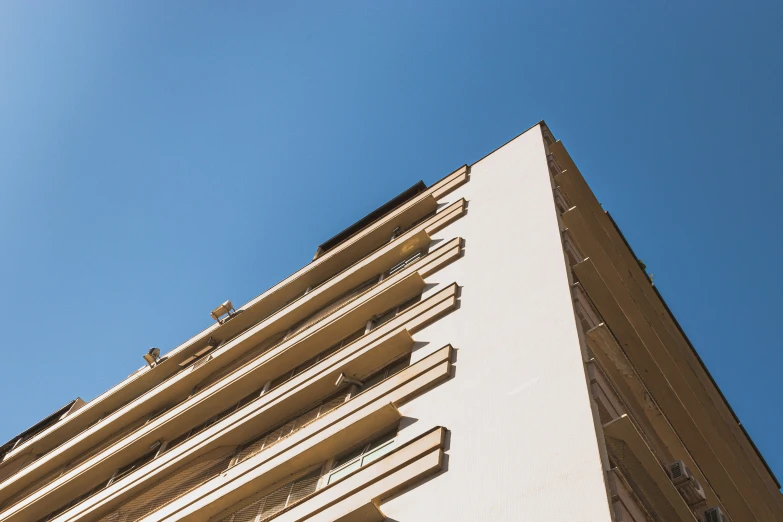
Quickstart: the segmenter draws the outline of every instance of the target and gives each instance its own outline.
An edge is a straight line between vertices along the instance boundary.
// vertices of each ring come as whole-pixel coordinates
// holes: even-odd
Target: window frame
[[[340,453],[333,457],[325,464],[318,490],[341,480],[391,452],[395,447],[400,426],[396,426],[387,430],[365,442]],[[351,456],[347,461],[337,463],[351,454]],[[359,463],[356,467],[348,470],[352,465]],[[367,457],[375,457],[370,459]]]

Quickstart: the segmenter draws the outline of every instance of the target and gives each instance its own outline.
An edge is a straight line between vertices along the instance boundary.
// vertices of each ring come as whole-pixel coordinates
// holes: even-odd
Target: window
[[[380,275],[376,275],[353,288],[290,328],[284,339],[288,339],[305,329],[314,324],[333,312],[345,306],[357,298],[380,281]]]
[[[306,295],[313,290],[313,286],[308,286],[304,291],[304,292],[297,294],[293,297],[287,300],[279,309],[281,309],[287,306],[293,302]],[[318,286],[322,283],[318,283],[320,284],[315,286]]]
[[[211,418],[188,430],[171,440],[166,444],[164,452],[174,448],[186,440],[203,431],[214,424],[227,417],[232,413],[240,409],[261,396],[263,387],[249,394],[242,399]]]
[[[149,451],[134,461],[118,469],[110,481],[110,483],[113,483],[135,470],[154,459],[158,451],[157,447],[153,450]]]
[[[285,332],[279,332],[276,334],[272,335],[226,366],[212,373],[202,381],[192,390],[191,395],[192,396],[200,392],[206,388],[217,382],[226,376],[249,363],[282,343]]]
[[[257,322],[244,328],[229,339],[225,339],[217,345],[207,345],[208,349],[204,349],[179,364],[183,369],[188,368],[194,369],[206,363],[211,359],[208,354],[219,346],[226,343],[240,335],[257,324]],[[290,337],[305,327],[316,322],[329,313],[346,304],[359,295],[347,295],[340,298],[298,325],[290,330],[286,338]],[[47,419],[36,425],[36,431],[21,435],[14,440],[13,444],[9,443],[4,449],[0,450],[0,461],[3,456],[39,432],[44,430],[65,417],[71,410],[67,410],[64,415]],[[369,252],[344,270],[349,269],[357,263],[368,257],[381,248],[435,215],[438,211],[433,211],[410,224],[396,227],[388,241]],[[398,272],[425,254],[424,251],[419,251],[408,259],[396,265],[386,272],[373,278],[356,289],[360,293],[381,280]],[[338,274],[334,274],[324,280],[313,284],[299,294],[290,299],[276,310],[281,309],[300,298],[331,279]],[[99,422],[116,409],[93,422],[90,426],[80,430],[83,432]],[[118,409],[138,397],[134,397],[117,407]],[[36,456],[39,458],[48,451]],[[204,385],[198,389],[203,389]]]
[[[389,242],[394,241],[394,240],[399,237],[406,232],[414,228],[420,224],[436,214],[438,210],[434,210],[421,218],[408,225],[403,227],[401,226],[396,227],[393,231]]]
[[[191,430],[188,430],[171,440],[167,442],[166,450],[169,450],[177,446],[181,443],[185,441],[190,435]]]
[[[267,387],[260,388],[211,418],[188,430],[166,443],[162,449],[157,448],[148,452],[138,459],[118,469],[111,478],[104,480],[86,493],[76,498],[40,520],[44,521],[55,517],[154,459],[159,452],[168,451],[223,419],[261,396],[264,390],[271,390],[304,371],[360,338],[367,332],[385,323],[420,301],[419,295],[373,318],[366,327],[361,328],[302,364],[271,381]],[[341,391],[282,425],[245,444],[240,448],[234,461],[236,464],[293,433],[302,427],[332,410],[360,391],[359,386],[354,386],[348,391]],[[354,450],[354,453],[341,456],[337,461],[327,480],[327,484],[344,476],[387,453],[392,447],[393,440],[379,440]],[[406,368],[409,364],[410,356],[406,356],[387,365],[363,380],[362,390],[369,388]],[[169,408],[165,408],[144,419],[139,419],[139,424],[143,424],[165,412]],[[126,431],[134,431],[139,426],[133,425],[116,436],[111,438],[112,442],[126,435]],[[417,252],[409,260],[421,254]]]
[[[337,457],[332,468],[323,475],[325,480],[321,483],[321,466],[305,469],[294,475],[288,482],[281,486],[274,486],[256,498],[256,500],[234,511],[220,519],[219,522],[262,522],[267,520],[296,503],[305,499],[317,491],[319,482],[324,485],[335,482],[365,465],[369,464],[387,454],[393,449],[397,430],[396,428]]]
[[[328,472],[325,484],[330,484],[344,477],[387,454],[393,449],[395,439],[397,432],[396,428],[372,441],[356,448],[334,459],[334,463],[331,470]]]
[[[423,250],[418,250],[412,255],[406,259],[395,265],[390,269],[383,274],[382,279],[385,279],[390,276],[402,270],[422,257],[423,253]]]
[[[421,296],[417,296],[376,316],[371,321],[370,329],[374,329],[384,324],[414,305],[420,300]]]
[[[313,366],[363,336],[367,328],[361,328],[312,358],[272,380],[265,386],[253,392],[220,413],[181,434],[168,442],[165,447],[164,451],[170,450],[228,416],[258,398],[265,393],[279,386]],[[365,382],[365,389],[408,366],[408,358],[403,358],[382,369],[369,377]],[[382,315],[392,314],[390,318],[418,302],[419,296],[394,308]]]
[[[262,496],[250,504],[221,519],[220,522],[262,522],[272,517],[281,511],[315,492],[318,484],[320,470],[316,468],[311,470],[291,481]]]
[[[270,381],[268,390],[272,390],[286,382],[297,375],[303,372],[354,341],[360,338],[366,333],[384,324],[411,307],[420,301],[421,296],[417,296],[375,317],[369,321],[366,327],[358,330],[334,345],[328,348],[314,357]],[[420,252],[417,253],[409,259],[418,258]]]
[[[420,295],[387,311],[371,320],[367,326],[356,331],[320,353],[270,382],[268,387],[261,388],[253,392],[220,413],[181,434],[167,443],[161,449],[157,448],[148,452],[134,461],[120,468],[109,478],[42,519],[47,520],[58,515],[149,462],[155,458],[159,452],[167,451],[208,428],[261,396],[263,391],[277,387],[360,338],[367,332],[387,322],[412,306],[420,300]],[[332,410],[347,400],[358,391],[360,387],[353,387],[351,392],[341,391],[321,402],[311,409],[260,437],[243,445],[237,453],[234,463],[239,462],[295,432],[302,427]],[[384,455],[391,450],[394,434],[389,438],[381,438],[337,459],[334,468],[329,473],[327,484],[340,478]],[[362,389],[366,389],[397,373],[408,366],[410,355],[393,362],[364,379]],[[153,414],[148,418],[138,420],[143,424],[167,411],[168,407]],[[132,431],[138,427],[134,425],[109,440],[113,441],[126,435],[125,431]],[[403,263],[410,263],[421,255],[419,251]]]
[[[24,496],[61,476],[65,473],[74,469],[121,439],[166,411],[169,408],[165,408],[151,415],[136,420],[111,436],[98,445],[94,446],[48,475],[33,484],[34,488],[29,487],[22,490]],[[46,520],[53,518],[104,488],[113,482],[113,476],[106,478],[87,492],[79,496],[42,519]],[[151,452],[151,460],[155,455],[158,448]],[[14,502],[19,499],[11,497]],[[0,504],[0,511],[4,506]],[[143,461],[138,465],[143,465]]]
[[[205,345],[199,349],[192,355],[178,364],[182,368],[190,367],[193,371],[212,359],[211,353],[227,341],[220,341],[210,336]],[[233,336],[232,339],[250,328],[250,325]]]
[[[104,488],[111,482],[111,478],[103,481],[85,493],[77,497],[63,506],[42,518],[39,522],[50,520],[55,518],[72,507],[78,504]]]
[[[399,272],[408,266],[420,259],[425,253],[425,249],[420,249],[406,259],[395,265],[388,270],[378,275],[372,277],[366,281],[355,287],[297,324],[290,328],[285,338],[287,339],[325,317],[331,313],[341,308],[357,298],[378,283]]]
[[[409,366],[410,354],[393,362],[384,367],[363,380],[362,390],[365,390],[377,384],[399,372]]]
[[[298,413],[296,417],[288,420],[243,444],[236,453],[234,464],[241,462],[284,439],[343,404],[349,399],[349,393],[344,389],[319,402],[303,413]]]
[[[61,476],[65,471],[66,465],[58,467],[53,471],[42,478],[21,489],[21,490],[7,498],[0,503],[0,512],[39,489],[48,483]]]
[[[271,381],[268,389],[271,390],[279,386],[288,380],[301,373],[323,360],[364,335],[365,328],[361,328],[348,336],[339,342],[323,351],[314,357],[308,360],[289,371],[277,377]]]

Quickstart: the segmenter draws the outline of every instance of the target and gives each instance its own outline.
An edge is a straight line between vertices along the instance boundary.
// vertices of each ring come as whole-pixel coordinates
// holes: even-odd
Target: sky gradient
[[[420,179],[429,184],[463,164],[473,162],[543,118],[564,143],[606,210],[610,211],[772,469],[783,479],[783,434],[780,323],[782,283],[777,270],[783,247],[773,195],[783,190],[781,169],[774,157],[783,142],[781,91],[783,3],[757,1],[752,9],[738,3],[654,4],[559,2],[231,2],[6,2],[0,3],[0,285],[0,324],[6,340],[0,372],[0,390],[7,399],[0,412],[1,443],[77,396],[90,400],[144,364],[140,356],[152,345],[166,352],[210,324],[209,310],[227,298],[239,306],[310,261],[317,245]]]

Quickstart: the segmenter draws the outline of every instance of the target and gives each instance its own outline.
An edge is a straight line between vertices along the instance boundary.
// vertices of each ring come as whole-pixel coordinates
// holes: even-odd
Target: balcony
[[[450,375],[451,347],[444,348],[335,406],[335,398],[318,406],[329,405],[324,413],[301,424],[299,428],[275,439],[273,443],[259,447],[259,435],[248,439],[247,433],[260,432],[263,439],[270,438],[274,433],[292,422],[300,422],[304,417],[303,413],[270,429],[234,426],[232,432],[226,432],[227,422],[213,428],[192,442],[207,450],[193,458],[195,446],[179,448],[162,456],[159,462],[134,472],[124,484],[106,490],[51,520],[55,522],[78,520],[84,516],[103,516],[106,521],[114,516],[160,520],[183,514],[183,507],[187,505],[189,510],[198,509],[208,491],[220,491],[221,505],[225,507],[227,502],[241,497],[254,487],[262,489],[264,484],[272,484],[296,471],[296,465],[304,468],[317,464],[324,455],[345,450],[364,438],[397,421],[399,414],[390,404],[402,404]],[[267,425],[266,408],[255,415],[255,422],[262,421]],[[240,435],[246,441],[235,451],[234,443]],[[218,507],[210,503],[208,508],[214,512]],[[184,459],[190,459],[187,464],[181,465]]]
[[[218,426],[224,426],[233,419],[249,415],[248,407],[255,412],[261,407],[265,413],[261,419],[265,423],[273,422],[305,407],[319,396],[326,396],[333,387],[337,373],[323,373],[325,364],[336,364],[349,354],[359,350],[352,358],[340,364],[353,375],[363,375],[380,366],[384,361],[401,355],[410,344],[408,330],[415,331],[417,324],[429,322],[455,305],[455,287],[451,286],[417,305],[348,347],[352,350],[341,350],[309,370],[298,375],[285,385],[273,390],[199,434],[190,442],[162,455],[164,459],[195,444]],[[90,488],[104,476],[109,476],[123,454],[125,462],[143,455],[149,445],[156,440],[169,440],[177,436],[183,425],[195,425],[196,421],[186,422],[186,412],[172,410],[111,448],[110,453],[99,455],[15,506],[13,510],[9,510],[10,520],[15,519],[14,514],[39,510],[37,499],[47,498],[47,503],[65,502],[81,493],[76,488]],[[213,406],[225,405],[229,396],[240,398],[247,394],[242,385],[268,381],[282,370],[271,370],[290,365],[292,361],[283,357],[289,347],[287,343],[239,371],[241,375],[227,384],[217,383],[203,391],[204,396],[214,400],[210,402],[203,400],[194,402],[190,407],[198,413],[209,412]],[[238,433],[249,436],[252,432],[258,433],[263,426],[251,423]],[[300,344],[310,345],[310,351],[324,345],[311,335],[309,344],[300,339]],[[282,401],[277,399],[293,386],[300,391]],[[317,374],[319,380],[308,382],[307,388],[298,388],[303,379],[312,379]],[[75,481],[70,477],[77,473],[80,481]],[[299,360],[308,354],[299,352]],[[236,434],[238,444],[243,438]],[[167,422],[176,417],[178,422]],[[376,348],[386,346],[381,352]],[[205,398],[200,394],[196,398]],[[203,447],[199,450],[209,451]]]
[[[624,415],[604,425],[603,429],[610,460],[616,471],[635,494],[644,510],[652,520],[692,522],[697,522],[697,520],[678,492],[668,475],[661,465],[627,415]]]
[[[242,307],[241,314],[224,324],[211,326],[167,354],[167,363],[150,370],[145,367],[132,374],[129,378],[92,401],[75,414],[35,435],[4,454],[0,466],[0,477],[4,467],[11,467],[14,460],[40,458],[62,443],[95,426],[107,412],[116,411],[179,371],[178,365],[198,351],[202,350],[210,337],[229,339],[274,313],[282,305],[303,294],[308,287],[315,287],[341,272],[344,267],[354,264],[384,245],[395,229],[416,222],[436,209],[438,199],[467,181],[467,167],[463,167],[429,188],[423,193],[367,227]],[[432,233],[463,213],[464,209],[456,211],[450,206],[409,232],[394,243],[400,243],[421,231]],[[100,441],[93,440],[92,446]]]
[[[356,270],[345,272],[327,285],[313,292],[306,307],[292,307],[293,315],[282,311],[209,354],[209,362],[201,365],[192,365],[132,403],[74,439],[63,445],[58,450],[40,459],[1,485],[4,493],[17,493],[37,479],[46,477],[46,471],[84,458],[76,455],[78,449],[91,446],[89,441],[104,438],[100,436],[115,427],[111,443],[116,441],[117,427],[115,423],[120,418],[135,418],[145,424],[144,416],[151,410],[160,412],[171,408],[173,403],[184,401],[190,395],[190,391],[208,376],[226,367],[238,356],[244,355],[258,345],[258,341],[282,328],[290,328],[296,319],[317,306],[333,307],[334,301],[329,301],[339,290],[373,272],[377,273],[380,262],[388,266],[396,259],[385,249]],[[459,240],[449,242],[448,248],[442,247],[403,270],[395,273],[359,296],[362,303],[350,313],[346,314],[338,309],[331,309],[330,313],[340,312],[341,320],[312,336],[303,344],[298,344],[292,339],[301,337],[305,330],[285,340],[287,345],[295,345],[293,349],[275,360],[277,365],[296,355],[299,351],[313,345],[315,339],[323,341],[330,338],[329,333],[346,336],[345,327],[354,328],[367,319],[359,319],[360,314],[369,315],[380,312],[401,297],[414,294],[418,288],[424,285],[420,275],[425,275],[456,258],[459,254]],[[397,249],[397,254],[409,253],[413,243],[404,241],[390,246]],[[204,404],[200,404],[199,412],[207,412],[209,408]],[[307,332],[317,327],[318,323],[307,324]],[[415,233],[420,237],[427,234],[423,229]],[[278,348],[278,344],[271,347],[267,351]],[[129,417],[127,409],[134,413]],[[106,447],[105,442],[97,450]],[[326,319],[325,314],[318,319]],[[168,414],[161,417],[171,418]]]

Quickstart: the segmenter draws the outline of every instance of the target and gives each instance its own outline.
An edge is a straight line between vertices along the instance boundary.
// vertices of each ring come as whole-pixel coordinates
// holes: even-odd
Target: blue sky
[[[4,441],[77,396],[91,399],[142,365],[141,355],[152,345],[166,351],[210,324],[209,311],[228,297],[240,305],[311,260],[316,245],[420,179],[430,184],[460,165],[474,161],[543,118],[564,142],[605,208],[611,212],[772,468],[783,478],[779,319],[783,284],[778,269],[783,248],[774,196],[783,190],[777,152],[781,151],[782,4],[689,3],[553,2],[230,2],[6,2],[0,3],[0,205],[0,324],[5,338],[0,380],[3,401],[0,439]]]

